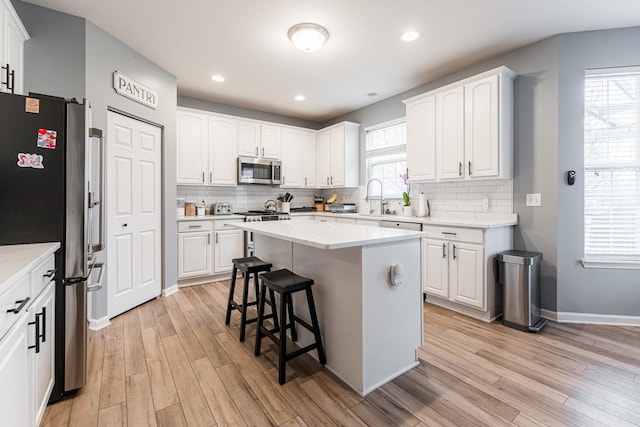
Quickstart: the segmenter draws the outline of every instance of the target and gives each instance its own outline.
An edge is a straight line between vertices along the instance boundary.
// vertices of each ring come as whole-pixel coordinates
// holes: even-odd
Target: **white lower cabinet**
[[[243,257],[244,253],[244,232],[241,230],[227,227],[230,221],[214,221],[215,246],[214,251],[214,273],[223,273],[232,271],[233,265],[232,260],[235,258]],[[237,220],[238,223],[243,220]]]
[[[423,231],[428,234],[422,241],[423,273],[423,288],[427,301],[458,311],[485,321],[492,321],[502,313],[502,300],[496,289],[493,264],[495,253],[512,248],[512,227],[502,227],[491,229],[478,229],[423,225]]]
[[[30,348],[29,358],[34,374],[32,383],[34,399],[34,406],[31,412],[36,416],[34,425],[39,425],[47,405],[54,383],[55,358],[54,353],[54,319],[53,314],[55,310],[55,282],[51,281],[34,302],[28,312],[28,342],[36,348]]]
[[[27,361],[28,350],[27,337],[27,315],[22,315],[13,326],[5,337],[0,340],[0,385],[0,412],[2,416],[2,424],[9,426],[27,426],[31,424],[30,418],[32,415],[30,401],[29,367]]]
[[[54,255],[51,254],[11,286],[3,288],[0,282],[0,306],[2,313],[0,317],[0,382],[0,404],[1,424],[8,426],[39,426],[46,407],[54,384],[55,357],[54,352],[55,287],[54,271],[47,268],[54,265]],[[32,288],[31,283],[45,285]]]
[[[185,221],[178,224],[178,278],[181,279],[202,276],[206,276],[212,274],[212,257],[211,224],[209,221]]]

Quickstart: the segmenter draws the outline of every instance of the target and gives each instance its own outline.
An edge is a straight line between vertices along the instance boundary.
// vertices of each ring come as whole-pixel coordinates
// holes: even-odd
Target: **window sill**
[[[603,269],[614,269],[635,270],[640,269],[640,260],[634,261],[611,260],[603,259],[581,259],[580,262],[584,268]]]

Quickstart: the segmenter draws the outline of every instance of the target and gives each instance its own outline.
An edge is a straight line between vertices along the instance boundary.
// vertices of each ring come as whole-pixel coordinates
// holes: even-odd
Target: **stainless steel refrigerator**
[[[103,249],[103,207],[100,203],[103,191],[102,166],[103,143],[101,130],[88,127],[89,107],[85,104],[59,98],[36,94],[25,96],[0,93],[0,245],[36,243],[55,241],[62,243],[55,255],[56,271],[55,314],[55,384],[50,401],[58,400],[68,393],[83,387],[86,381],[87,309],[87,291],[100,288],[103,266],[95,262],[97,252]],[[97,182],[92,182],[90,168],[94,163],[99,165]],[[97,277],[96,284],[87,284],[92,277]],[[98,155],[98,162],[89,158]]]

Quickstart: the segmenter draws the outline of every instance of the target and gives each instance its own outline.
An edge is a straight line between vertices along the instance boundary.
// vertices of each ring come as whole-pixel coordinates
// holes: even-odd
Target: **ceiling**
[[[186,96],[320,122],[379,101],[495,55],[559,33],[634,26],[640,25],[640,0],[373,0],[191,0],[187,2],[164,0],[26,0],[31,3],[86,18],[177,77],[178,94]],[[287,30],[301,21],[322,24],[331,34],[327,44],[314,54],[297,51],[288,41]],[[421,35],[415,42],[402,42],[400,36],[408,29],[418,30]],[[209,78],[214,74],[222,74],[227,80],[216,84]],[[301,102],[293,100],[299,93],[307,99]]]

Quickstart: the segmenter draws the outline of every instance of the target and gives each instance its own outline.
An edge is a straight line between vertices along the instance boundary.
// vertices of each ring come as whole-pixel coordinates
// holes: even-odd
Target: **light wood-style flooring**
[[[382,426],[485,426],[596,425],[621,426],[640,425],[640,328],[581,325],[548,324],[542,334],[529,334],[505,327],[501,323],[486,324],[438,307],[424,305],[424,345],[420,350],[420,365],[362,399],[306,354],[287,364],[287,384],[278,385],[275,346],[267,340],[263,341],[263,356],[253,357],[255,325],[249,325],[246,343],[238,342],[239,315],[235,311],[229,328],[223,325],[228,282],[218,282],[185,289],[167,298],[158,298],[114,319],[109,327],[89,334],[89,362],[87,386],[76,397],[48,406],[42,424],[46,426],[221,426],[242,425],[265,426],[361,425]]]

